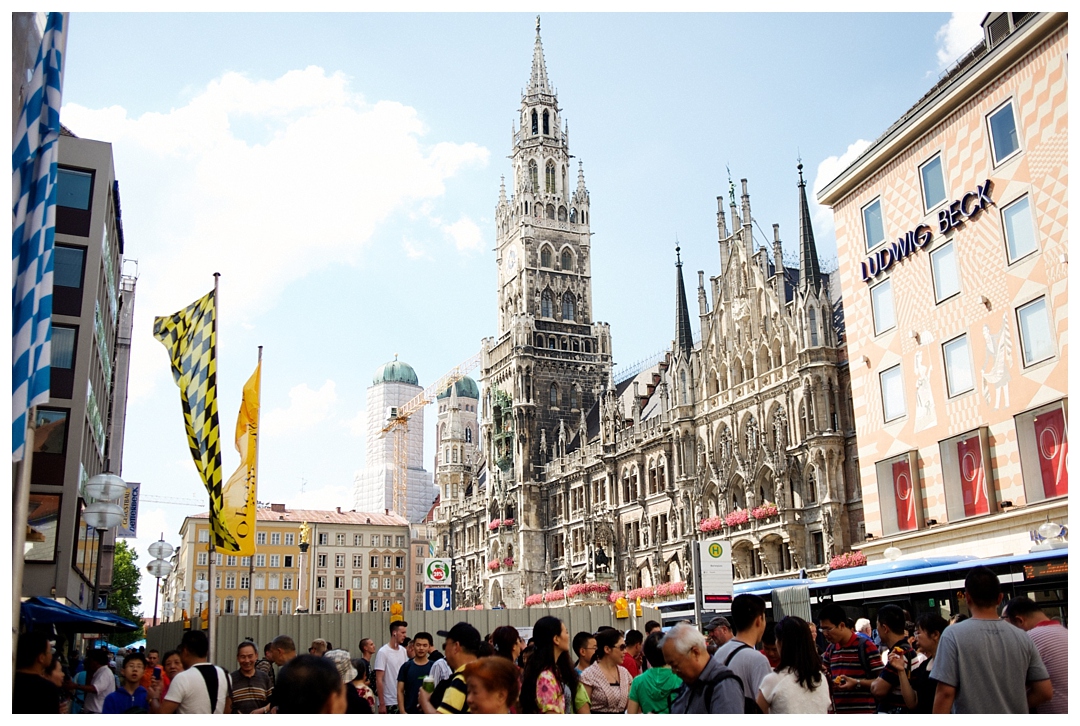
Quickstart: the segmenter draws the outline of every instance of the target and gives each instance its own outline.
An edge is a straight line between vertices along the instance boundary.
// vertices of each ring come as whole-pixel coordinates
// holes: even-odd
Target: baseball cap
[[[730,630],[730,622],[724,617],[718,616],[711,619],[706,626],[706,631],[710,631],[722,626],[727,626]]]
[[[448,631],[440,630],[436,633],[440,636],[451,639],[457,643],[469,653],[475,654],[480,646],[481,636],[478,630],[467,622],[459,622]]]

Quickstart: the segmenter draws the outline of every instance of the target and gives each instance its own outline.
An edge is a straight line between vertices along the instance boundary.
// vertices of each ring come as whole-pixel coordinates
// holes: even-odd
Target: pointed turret
[[[529,95],[541,93],[551,95],[552,91],[549,84],[543,52],[540,30],[540,17],[537,15],[536,28],[536,37],[534,45],[534,52],[530,79],[527,92]]]
[[[677,308],[676,312],[677,342],[678,350],[687,357],[692,352],[693,344],[693,337],[682,271],[682,265],[680,253],[681,249],[677,244],[676,250],[677,256],[676,266],[677,270]]]
[[[799,172],[799,212],[800,226],[799,230],[800,238],[800,292],[811,288],[820,293],[823,282],[813,231],[806,193],[806,184],[802,174],[803,166],[800,161],[797,168]]]
[[[500,186],[499,201],[500,205],[505,205],[507,201],[505,185],[505,178],[502,174],[500,177]]]

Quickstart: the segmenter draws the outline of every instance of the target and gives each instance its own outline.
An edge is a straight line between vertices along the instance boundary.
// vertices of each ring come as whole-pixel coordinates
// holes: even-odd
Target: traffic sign
[[[424,593],[424,611],[447,611],[451,610],[451,589],[448,587],[432,587],[426,589]]]
[[[441,558],[429,558],[425,560],[425,585],[449,585],[451,582],[451,565],[450,560]]]

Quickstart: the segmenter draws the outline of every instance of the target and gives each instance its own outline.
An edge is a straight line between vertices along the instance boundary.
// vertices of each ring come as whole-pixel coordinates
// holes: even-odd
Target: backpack
[[[725,666],[725,670],[712,680],[705,683],[704,698],[705,703],[711,705],[715,687],[717,685],[728,679],[733,679],[739,686],[742,691],[743,685],[741,678]],[[671,708],[674,702],[691,688],[685,683],[678,689],[670,693],[668,697],[668,714],[672,713]]]
[[[755,699],[744,696],[744,713],[749,714],[761,714],[762,712]],[[751,647],[750,645],[743,643],[737,647],[728,655],[723,664],[726,667],[730,667],[730,662],[738,652]],[[711,691],[709,694],[711,703]],[[738,678],[737,674],[732,676]]]

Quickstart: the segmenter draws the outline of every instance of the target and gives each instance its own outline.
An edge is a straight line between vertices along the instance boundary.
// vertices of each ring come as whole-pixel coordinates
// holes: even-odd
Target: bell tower
[[[580,160],[573,169],[568,128],[546,69],[538,17],[529,79],[512,132],[510,194],[504,176],[496,209],[498,335],[486,342],[482,373],[484,445],[492,484],[488,490],[521,513],[518,547],[523,593],[539,587],[546,556],[543,530],[550,520],[540,488],[542,469],[562,431],[575,432],[607,383],[611,366],[611,344],[608,324],[595,322],[592,313],[589,194]]]

